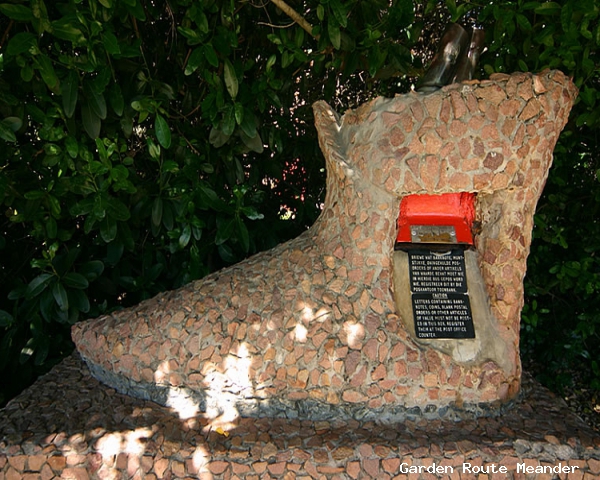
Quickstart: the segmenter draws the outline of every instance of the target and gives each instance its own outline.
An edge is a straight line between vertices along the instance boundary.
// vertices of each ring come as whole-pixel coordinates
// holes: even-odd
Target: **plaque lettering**
[[[473,322],[467,287],[464,251],[459,248],[444,251],[413,249],[408,249],[410,281],[413,313],[417,338],[475,338]]]

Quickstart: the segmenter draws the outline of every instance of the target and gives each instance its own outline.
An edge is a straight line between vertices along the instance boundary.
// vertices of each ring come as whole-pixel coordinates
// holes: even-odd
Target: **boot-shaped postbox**
[[[401,200],[395,251],[395,283],[398,289],[396,304],[416,341],[426,343],[452,356],[456,361],[467,362],[483,360],[482,355],[500,364],[505,353],[501,344],[493,341],[496,321],[491,312],[489,300],[478,265],[478,253],[473,245],[476,225],[475,193],[460,192],[435,195],[408,195]]]

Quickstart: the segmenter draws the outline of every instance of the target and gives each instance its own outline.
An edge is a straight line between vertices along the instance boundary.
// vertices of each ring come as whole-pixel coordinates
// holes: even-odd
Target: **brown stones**
[[[433,119],[437,118],[440,111],[441,106],[442,102],[442,97],[437,95],[429,95],[424,99],[424,103],[428,113],[429,117]]]
[[[486,156],[483,162],[484,167],[493,171],[497,170],[504,162],[504,157],[502,154],[494,152],[489,152]]]
[[[461,95],[458,91],[452,91],[450,97],[453,111],[454,115],[453,115],[455,119],[459,119],[468,113],[468,109]]]
[[[519,116],[520,121],[525,121],[529,120],[539,114],[541,108],[540,103],[535,99],[531,99],[527,104]]]
[[[402,130],[396,127],[394,127],[391,132],[390,139],[391,146],[392,145],[396,147],[399,146],[403,144],[405,140],[405,135],[402,131]]]
[[[452,108],[450,100],[448,98],[444,98],[442,101],[442,105],[440,114],[439,115],[440,120],[445,124],[449,123],[452,117]]]
[[[449,131],[452,136],[456,138],[457,137],[461,138],[460,137],[464,136],[468,128],[467,124],[463,122],[458,120],[454,120],[450,125]]]
[[[507,97],[506,91],[500,85],[496,84],[492,84],[476,90],[476,96],[481,99],[493,105],[500,105]]]
[[[533,80],[533,89],[536,95],[539,95],[544,93],[547,92],[547,89],[543,82],[539,76],[535,76]]]
[[[478,157],[481,158],[486,154],[486,149],[484,143],[480,137],[476,137],[473,141],[473,154]]]

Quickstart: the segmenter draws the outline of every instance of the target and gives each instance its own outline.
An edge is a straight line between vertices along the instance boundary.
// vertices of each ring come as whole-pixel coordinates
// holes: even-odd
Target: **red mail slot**
[[[398,229],[397,242],[408,243],[454,243],[473,244],[472,228],[475,217],[475,193],[450,193],[438,195],[410,195],[403,198],[400,207],[400,215],[398,219]]]

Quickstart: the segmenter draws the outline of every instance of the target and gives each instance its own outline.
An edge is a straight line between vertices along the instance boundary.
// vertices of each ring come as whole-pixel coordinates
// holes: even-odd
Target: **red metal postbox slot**
[[[472,228],[475,217],[475,193],[449,193],[438,195],[423,194],[419,195],[410,195],[403,198],[400,207],[400,214],[398,220],[398,229],[397,242],[406,243],[452,243],[473,244]]]

